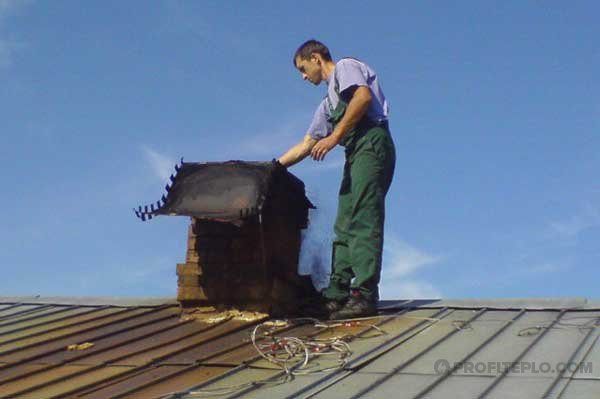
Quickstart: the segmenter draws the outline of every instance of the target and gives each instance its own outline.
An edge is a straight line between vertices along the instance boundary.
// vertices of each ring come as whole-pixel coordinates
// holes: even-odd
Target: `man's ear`
[[[311,61],[317,63],[319,65],[321,65],[321,59],[320,55],[316,53],[312,53],[311,56]]]

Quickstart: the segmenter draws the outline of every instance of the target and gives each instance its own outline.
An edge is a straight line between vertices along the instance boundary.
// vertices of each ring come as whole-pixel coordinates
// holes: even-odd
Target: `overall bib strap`
[[[351,148],[356,141],[365,135],[371,129],[375,127],[381,127],[389,131],[387,121],[379,122],[371,121],[366,114],[365,114],[350,131],[345,134],[339,144],[344,147]],[[333,102],[328,93],[325,99],[328,109],[329,115],[327,119],[329,123],[331,123],[333,129],[337,125],[344,115],[348,105],[346,101],[341,98],[339,87],[339,81],[337,77],[336,70],[334,70],[334,91],[338,99],[337,105],[333,108]]]

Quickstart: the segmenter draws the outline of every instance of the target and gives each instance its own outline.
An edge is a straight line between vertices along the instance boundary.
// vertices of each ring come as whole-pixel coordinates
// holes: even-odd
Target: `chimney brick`
[[[263,217],[263,227],[255,220],[248,221],[240,227],[231,224],[192,218],[188,233],[188,247],[186,253],[186,263],[177,265],[178,285],[178,300],[185,306],[200,306],[235,307],[242,310],[256,310],[282,314],[289,314],[296,310],[298,302],[316,294],[309,277],[297,275],[298,258],[300,247],[300,230],[297,225],[286,220],[286,214]]]

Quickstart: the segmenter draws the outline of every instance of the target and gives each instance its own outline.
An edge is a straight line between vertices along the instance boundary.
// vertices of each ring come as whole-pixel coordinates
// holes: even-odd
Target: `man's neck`
[[[332,61],[325,61],[322,67],[322,71],[323,77],[325,80],[329,81],[334,71],[335,67],[335,63]]]

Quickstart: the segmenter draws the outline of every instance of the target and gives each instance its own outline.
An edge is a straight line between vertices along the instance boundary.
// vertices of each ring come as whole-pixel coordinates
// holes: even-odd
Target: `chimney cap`
[[[225,162],[207,162],[203,163],[183,162],[176,167],[176,174],[170,178],[171,185],[167,185],[167,195],[157,202],[158,208],[149,210],[138,207],[135,213],[142,220],[158,215],[179,215],[239,224],[250,217],[257,215],[271,197],[285,194],[286,207],[290,206],[305,216],[308,209],[315,207],[306,196],[304,183],[276,161],[265,162],[233,160]]]

